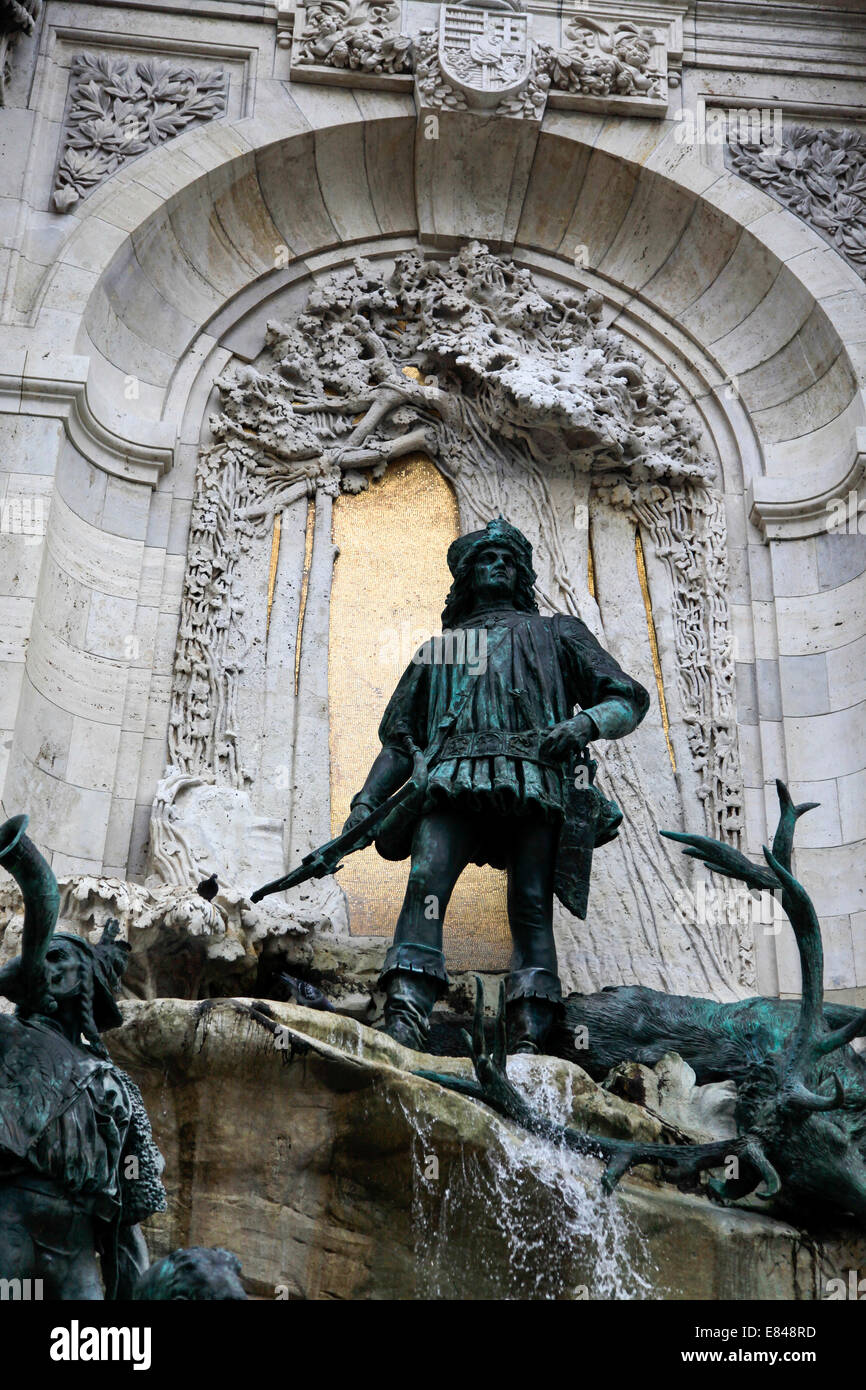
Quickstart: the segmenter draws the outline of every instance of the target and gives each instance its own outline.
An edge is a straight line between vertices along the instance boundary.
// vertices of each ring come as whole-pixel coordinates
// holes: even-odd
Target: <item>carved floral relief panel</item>
[[[730,142],[727,158],[734,171],[755,184],[795,213],[833,246],[861,277],[866,279],[866,133],[851,129],[817,129],[805,126],[792,125],[783,128],[781,141],[773,144]]]
[[[68,100],[52,202],[59,213],[68,211],[126,162],[173,138],[194,124],[208,121],[225,114],[229,79],[220,67],[200,71],[192,67],[153,58],[116,57],[100,52],[76,55],[72,65]]]

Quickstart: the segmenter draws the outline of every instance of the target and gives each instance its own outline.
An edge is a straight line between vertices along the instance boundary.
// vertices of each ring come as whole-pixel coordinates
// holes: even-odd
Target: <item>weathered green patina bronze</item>
[[[500,517],[479,531],[457,538],[447,553],[453,581],[442,616],[443,631],[417,651],[388,704],[378,732],[383,748],[353,803],[345,832],[363,824],[408,779],[410,791],[370,832],[381,855],[392,860],[412,856],[408,886],[381,980],[387,996],[383,1029],[406,1046],[424,1048],[430,1011],[448,982],[443,953],[443,920],[455,883],[468,863],[492,865],[508,873],[508,915],[514,950],[506,993],[512,1051],[538,1051],[562,1000],[552,925],[554,893],[579,915],[585,915],[592,848],[613,836],[622,814],[593,785],[594,766],[585,752],[590,740],[628,735],[644,715],[650,700],[644,688],[625,674],[578,618],[566,615],[541,616],[535,599],[531,544],[521,532]]]
[[[139,1279],[132,1296],[135,1301],[245,1301],[247,1297],[241,1281],[241,1264],[235,1253],[219,1248],[190,1247],[176,1250],[153,1264]]]
[[[149,1261],[138,1223],[166,1205],[160,1176],[162,1164],[138,1088],[108,1057],[99,1035],[122,1021],[114,997],[126,964],[128,946],[116,940],[117,922],[108,923],[96,947],[76,936],[54,932],[60,903],[54,874],[25,833],[27,818],[21,815],[0,825],[0,862],[21,886],[25,907],[21,954],[0,971],[0,993],[17,1005],[15,1015],[0,1014],[0,1278],[42,1280],[43,1297],[54,1300],[128,1298]]]
[[[703,1172],[727,1168],[734,1157],[740,1170],[735,1180],[709,1179],[708,1192],[717,1200],[729,1203],[756,1191],[793,1217],[848,1214],[866,1220],[866,1061],[848,1044],[866,1033],[866,1011],[823,1004],[823,952],[819,925],[808,893],[790,872],[795,821],[815,804],[794,805],[784,784],[777,782],[781,815],[771,851],[765,848],[766,865],[756,865],[729,845],[704,837],[662,831],[714,871],[743,882],[754,890],[776,890],[796,936],[802,971],[802,997],[799,1003],[757,997],[731,1004],[665,995],[642,987],[625,987],[565,1001],[565,1021],[551,1036],[551,1051],[577,1062],[598,1078],[619,1061],[634,1060],[651,1065],[667,1052],[676,1050],[695,1070],[698,1083],[729,1078],[737,1082],[737,1137],[708,1144],[659,1146],[607,1139],[552,1124],[537,1114],[506,1076],[504,1003],[501,999],[492,1053],[485,1042],[480,981],[471,1050],[479,1083],[431,1072],[420,1073],[485,1102],[529,1129],[576,1151],[605,1159],[604,1186],[609,1190],[636,1164],[657,1163],[663,1177],[685,1189],[696,1187]],[[577,1053],[573,1039],[578,1024],[587,1027],[588,1048]]]

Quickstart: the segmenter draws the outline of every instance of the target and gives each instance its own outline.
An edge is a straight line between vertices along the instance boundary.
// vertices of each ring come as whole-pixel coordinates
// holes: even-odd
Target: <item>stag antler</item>
[[[809,1088],[808,1077],[821,1060],[866,1030],[866,1011],[859,1013],[844,1026],[832,1031],[827,1030],[823,1013],[823,951],[820,929],[814,907],[804,888],[766,847],[763,852],[783,888],[783,906],[795,932],[802,969],[802,991],[800,1012],[796,1028],[786,1044],[780,1060],[780,1109],[829,1110],[845,1106],[846,1100],[838,1075],[833,1074],[834,1096],[823,1096]]]
[[[663,1145],[626,1141],[589,1134],[547,1119],[531,1107],[506,1074],[506,1016],[504,983],[500,986],[499,1003],[495,1021],[493,1051],[488,1054],[484,1032],[484,994],[481,980],[476,976],[476,1004],[472,1037],[463,1033],[472,1056],[478,1083],[451,1074],[419,1069],[415,1074],[488,1104],[491,1108],[535,1134],[571,1151],[603,1159],[606,1165],[601,1184],[610,1193],[629,1169],[641,1164],[661,1164],[665,1178],[683,1188],[695,1188],[701,1171],[722,1167],[734,1156],[744,1163],[751,1174],[746,1190],[751,1191],[762,1177],[767,1187],[761,1195],[769,1198],[779,1190],[781,1182],[754,1135],[698,1145]],[[713,1196],[727,1201],[731,1195],[725,1183],[710,1181]]]
[[[732,846],[708,837],[679,832],[660,830],[661,836],[687,845],[684,854],[702,861],[706,867],[722,875],[742,881],[753,890],[777,890],[782,886],[773,870],[755,864]],[[795,825],[800,816],[817,807],[819,803],[794,804],[784,783],[777,778],[776,785],[780,803],[780,817],[773,843],[773,854],[790,873],[790,860]]]
[[[820,803],[794,804],[786,785],[779,779],[775,780],[781,810],[771,852],[765,845],[763,851],[768,867],[755,865],[732,847],[706,837],[663,831],[662,835],[690,846],[684,852],[703,861],[709,869],[744,881],[750,888],[765,888],[781,893],[781,905],[794,930],[801,967],[801,1005],[796,1029],[774,1059],[777,1089],[771,1105],[777,1115],[790,1111],[838,1109],[846,1103],[843,1089],[837,1077],[833,1076],[834,1094],[826,1097],[810,1088],[807,1077],[819,1061],[866,1030],[866,1010],[832,1033],[826,1030],[823,1011],[823,949],[820,928],[812,901],[805,889],[791,873],[791,857],[796,820]],[[760,1109],[767,1111],[767,1097]]]

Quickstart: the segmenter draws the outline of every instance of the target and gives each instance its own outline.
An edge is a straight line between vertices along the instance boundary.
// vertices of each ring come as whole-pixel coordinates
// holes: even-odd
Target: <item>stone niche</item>
[[[832,991],[858,988],[860,894],[849,887],[863,818],[858,746],[859,536],[820,535],[827,505],[858,483],[864,458],[856,328],[862,279],[826,241],[857,247],[856,227],[815,232],[827,198],[783,202],[786,150],[770,169],[712,170],[682,139],[686,91],[682,5],[596,3],[565,8],[359,4],[279,8],[278,24],[169,20],[170,62],[190,72],[189,121],[108,169],[80,200],[22,245],[14,305],[23,344],[3,380],[17,415],[8,440],[23,458],[9,506],[51,502],[43,546],[10,560],[3,756],[6,806],[26,806],[64,885],[66,919],[93,930],[114,912],[148,956],[135,989],[152,995],[169,986],[169,942],[185,961],[181,993],[252,987],[259,955],[356,950],[365,982],[393,920],[400,873],[375,888],[375,858],[359,856],[339,879],[253,910],[248,893],[339,826],[352,781],[375,750],[373,726],[400,658],[399,631],[356,702],[339,686],[350,619],[344,595],[365,568],[363,545],[392,504],[440,488],[422,527],[434,550],[499,509],[514,516],[536,543],[544,605],[579,613],[654,694],[652,714],[631,741],[604,751],[604,784],[629,813],[619,842],[597,856],[590,922],[557,921],[564,980],[577,989],[630,980],[721,996],[798,988],[791,943],[738,911],[696,924],[706,884],[656,837],[659,824],[716,834],[757,854],[766,835],[765,792],[776,772],[825,803],[800,852],[826,925]],[[349,458],[354,415],[331,408],[298,427],[317,384],[285,360],[288,346],[320,377],[321,294],[337,277],[349,316],[368,293],[417,295],[410,315],[382,313],[383,372],[401,378],[405,397]],[[33,103],[45,109],[32,198],[46,214],[85,76],[134,82],[159,48],[145,16],[122,6],[98,33],[49,24]],[[447,379],[447,345],[429,341],[420,382],[409,349],[466,255],[488,298],[455,310],[472,346],[470,397],[488,388],[511,412],[508,437],[481,411],[475,467],[425,415],[432,394],[451,412],[478,411],[461,384]],[[500,881],[490,878],[466,894],[483,908],[485,968],[504,963]],[[621,436],[608,456],[592,442],[600,412],[640,418],[644,473]],[[484,351],[485,333],[496,333],[525,361],[524,379]],[[839,775],[814,759],[826,718],[839,730]],[[471,925],[454,904],[450,962],[460,971]],[[838,132],[848,188],[858,177],[859,142]],[[553,362],[563,343],[576,389],[567,402]],[[330,324],[339,353],[353,352],[349,320]],[[208,906],[194,885],[216,871],[221,889]],[[545,457],[514,444],[517,416]],[[579,409],[586,413],[588,440],[562,427]],[[808,142],[818,173],[833,161],[817,138]],[[520,319],[511,294],[549,306]],[[402,580],[367,574],[380,600]],[[554,322],[562,298],[573,297],[571,326]],[[424,575],[433,618],[443,593]]]
[[[392,688],[422,640],[435,629],[449,583],[443,555],[457,530],[502,510],[534,540],[542,606],[579,615],[654,693],[653,712],[634,738],[599,751],[605,787],[629,812],[619,843],[597,857],[591,922],[583,927],[561,911],[558,929],[568,984],[582,988],[620,982],[624,955],[645,984],[732,997],[755,981],[750,932],[705,931],[694,955],[684,961],[679,941],[693,913],[694,881],[677,854],[667,854],[655,828],[694,826],[738,845],[742,830],[742,784],[737,759],[723,480],[699,420],[661,367],[605,322],[600,296],[561,287],[474,243],[452,257],[416,249],[335,272],[315,287],[296,286],[285,319],[275,303],[258,354],[226,363],[197,465],[169,719],[169,765],[158,789],[150,829],[149,887],[181,890],[215,873],[244,930],[271,950],[293,935],[388,937],[400,906],[406,865],[380,865],[373,849],[349,860],[344,874],[251,908],[248,892],[336,833],[377,749],[376,725]],[[448,950],[452,966],[506,968],[503,879],[489,871],[469,877],[448,915]]]
[[[734,998],[755,988],[753,923],[734,911],[700,923],[701,873],[658,838],[657,827],[698,830],[739,846],[743,839],[744,789],[738,758],[726,504],[732,462],[722,464],[716,419],[690,402],[668,367],[628,324],[614,329],[602,295],[474,242],[455,254],[415,244],[296,279],[238,334],[209,395],[198,447],[186,466],[191,500],[166,713],[168,753],[149,813],[143,883],[96,873],[63,879],[64,918],[96,931],[110,914],[119,916],[135,948],[129,987],[143,996],[252,992],[267,962],[312,969],[337,1000],[362,1008],[400,907],[407,865],[383,865],[372,849],[349,859],[343,873],[253,906],[249,894],[337,832],[378,746],[375,729],[391,690],[420,642],[435,629],[449,583],[443,557],[453,536],[502,511],[533,539],[542,609],[576,613],[653,694],[651,713],[631,739],[598,749],[601,782],[628,813],[618,841],[596,855],[590,917],[584,925],[557,905],[557,938],[565,988],[589,990],[633,980],[675,992]],[[477,870],[460,886],[446,923],[446,954],[451,970],[505,970],[509,952],[502,874]],[[213,874],[219,889],[211,902],[194,890]],[[3,951],[17,944],[14,921]]]

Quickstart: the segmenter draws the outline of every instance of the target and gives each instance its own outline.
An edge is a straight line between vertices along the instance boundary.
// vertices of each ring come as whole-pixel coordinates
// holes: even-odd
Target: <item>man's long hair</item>
[[[101,1040],[100,1033],[95,1021],[93,1009],[94,999],[94,979],[92,965],[83,958],[79,965],[80,992],[78,998],[81,1035],[88,1049],[101,1059],[108,1059],[108,1052]]]
[[[478,550],[491,542],[484,541],[461,558],[441,616],[443,630],[449,630],[461,625],[471,614],[476,606],[475,565]],[[535,572],[530,563],[515,546],[508,546],[517,567],[515,590],[511,601],[514,609],[523,612],[539,612],[534,594]]]

